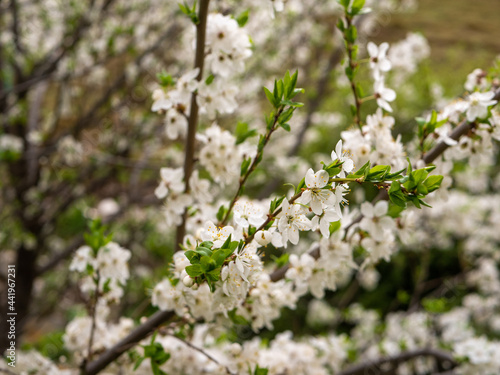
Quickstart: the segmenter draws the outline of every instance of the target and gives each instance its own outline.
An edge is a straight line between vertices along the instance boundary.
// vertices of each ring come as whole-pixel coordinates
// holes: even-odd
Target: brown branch
[[[186,141],[185,160],[184,166],[185,194],[190,191],[189,181],[194,167],[195,137],[197,129],[198,121],[199,108],[196,100],[197,96],[196,92],[192,92],[190,112],[188,123],[188,132]],[[200,0],[198,17],[199,22],[196,26],[197,35],[196,40],[195,62],[194,67],[199,69],[198,75],[195,80],[202,81],[205,56],[205,48],[206,30],[209,4],[210,0]],[[175,251],[179,251],[185,234],[185,229],[187,218],[187,209],[185,209],[182,218],[182,222],[177,228],[176,236]]]
[[[384,357],[375,360],[369,361],[355,365],[338,373],[338,375],[363,375],[369,373],[369,371],[374,371],[380,374],[387,373],[380,367],[386,364],[391,364],[393,369],[397,368],[402,363],[407,362],[419,357],[432,357],[441,363],[448,363],[452,368],[457,366],[458,364],[450,353],[444,351],[439,349],[423,348],[424,349],[419,349],[403,352],[397,355]]]
[[[449,363],[451,367],[456,367],[458,364],[450,353],[438,349],[426,348],[414,350],[403,352],[397,355],[384,357],[374,360],[355,365],[338,373],[338,375],[363,375],[371,372],[370,371],[376,372],[382,374],[386,372],[380,367],[386,364],[392,364],[394,369],[401,364],[419,357],[434,357],[438,362],[445,363]]]
[[[157,328],[174,317],[175,315],[173,311],[159,311],[154,314],[144,323],[135,328],[131,333],[105,352],[97,359],[87,364],[83,372],[86,375],[94,375],[102,370],[128,350],[134,346],[140,341],[152,334]]]
[[[464,135],[468,134],[477,124],[474,122],[468,122],[467,120],[463,120],[451,133],[449,137],[456,141],[457,141]],[[436,145],[427,153],[424,156],[422,160],[427,164],[431,163],[447,150],[446,149],[451,147],[442,141]],[[495,92],[494,100],[500,100],[500,89]]]

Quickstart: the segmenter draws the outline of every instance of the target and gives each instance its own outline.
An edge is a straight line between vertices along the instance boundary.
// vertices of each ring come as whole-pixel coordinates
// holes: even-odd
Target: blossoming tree
[[[500,184],[494,177],[500,137],[500,115],[496,108],[500,94],[498,71],[475,70],[467,78],[464,96],[441,103],[415,120],[412,134],[396,134],[396,90],[429,53],[425,38],[415,33],[394,46],[365,41],[371,23],[394,4],[382,1],[366,5],[364,0],[314,1],[203,1],[178,4],[115,4],[111,1],[91,2],[90,8],[58,12],[74,21],[50,60],[36,60],[27,73],[18,68],[32,64],[14,60],[39,37],[19,29],[17,13],[26,4],[13,2],[10,11],[12,50],[5,49],[15,82],[5,82],[0,104],[7,113],[0,138],[0,154],[9,183],[1,201],[15,200],[4,215],[17,215],[17,221],[8,228],[29,236],[16,244],[9,236],[19,269],[22,319],[28,319],[35,280],[70,256],[69,270],[87,309],[68,322],[63,337],[65,356],[51,360],[32,350],[10,355],[0,369],[6,373],[247,374],[497,374],[500,368],[500,314],[498,258],[500,202],[494,191]],[[138,44],[139,53],[95,103],[85,103],[68,128],[59,117],[65,100],[55,100],[55,114],[39,114],[44,93],[57,96],[61,86],[79,78],[103,80],[96,64],[111,70],[120,61],[100,61],[107,49],[127,50]],[[148,306],[135,315],[120,314],[129,286],[142,239],[130,240],[122,214],[152,223],[172,250],[171,261],[162,258],[158,275],[143,270],[153,282],[140,290]],[[152,98],[151,114],[137,115],[148,110],[141,103],[122,103],[116,86],[133,87],[143,78],[138,70],[157,45],[144,46],[133,38],[155,39],[162,40],[165,36],[180,35],[165,61],[155,61],[159,74],[149,87]],[[417,255],[419,266],[414,268],[412,295],[400,290],[387,311],[370,307],[369,296],[382,287],[387,267],[408,266]],[[92,223],[63,250],[50,251],[63,224],[58,217],[85,197],[106,198],[97,205],[83,210]],[[349,109],[342,132],[320,125],[335,121],[335,116],[318,110],[330,94],[328,87],[334,67],[341,66],[336,77]],[[121,118],[145,116],[131,132],[124,127],[94,130],[91,123],[104,105],[111,105]],[[100,21],[111,8],[135,26],[132,41],[122,36],[124,26],[100,27]],[[434,262],[448,250],[449,262],[459,263],[459,271],[432,279]],[[312,155],[296,156],[315,130],[329,147]],[[74,51],[76,59],[86,57],[76,73],[57,68]],[[300,333],[293,316],[306,309],[310,330]],[[87,27],[98,41],[79,50],[76,44]],[[157,30],[166,14],[178,20],[163,34]],[[318,58],[325,66],[309,66],[323,46],[329,53]],[[149,166],[151,154],[163,157],[164,166]],[[131,170],[98,169],[108,162]],[[302,38],[311,36],[319,45],[304,46]],[[83,134],[95,140],[85,152]],[[80,189],[68,189],[76,180],[85,178]],[[138,22],[146,8],[153,20]],[[110,231],[98,218],[117,225]],[[121,205],[108,197],[121,193]],[[53,125],[38,126],[40,116]],[[336,32],[324,33],[335,20]],[[21,108],[28,102],[27,120]],[[141,156],[130,165],[129,155]],[[151,206],[147,211],[131,206]]]

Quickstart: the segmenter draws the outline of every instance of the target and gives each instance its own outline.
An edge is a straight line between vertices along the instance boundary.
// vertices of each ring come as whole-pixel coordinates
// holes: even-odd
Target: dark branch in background
[[[98,117],[98,110],[107,104],[113,93],[126,84],[126,72],[124,71],[121,75],[120,74],[106,91],[92,106],[84,115],[80,117],[72,127],[68,131],[63,132],[48,145],[45,148],[43,155],[47,155],[54,151],[58,143],[63,137],[71,134],[76,138],[89,124],[94,123]],[[178,29],[178,25],[174,24],[159,37],[156,42],[144,51],[135,59],[135,63],[138,67],[148,55],[154,52],[168,39],[175,35]]]
[[[86,375],[93,375],[102,370],[126,351],[136,345],[138,342],[152,334],[157,328],[174,317],[175,313],[172,311],[159,311],[154,314],[144,323],[135,328],[130,334],[121,340],[111,348],[107,350],[97,359],[88,364],[83,372]]]
[[[477,124],[474,122],[468,122],[467,120],[463,120],[451,133],[449,137],[457,141],[460,137],[469,133]],[[435,146],[429,152],[425,154],[422,160],[427,164],[431,163],[445,151],[449,147],[451,147],[442,141]],[[500,100],[500,89],[495,92],[494,100]]]
[[[195,146],[195,138],[198,122],[198,114],[199,110],[196,99],[197,95],[195,91],[191,97],[191,102],[190,113],[188,121],[188,132],[186,141],[185,160],[184,167],[185,193],[190,192],[189,180],[193,171]],[[205,55],[205,45],[208,10],[210,0],[201,0],[199,7],[199,14],[198,16],[199,22],[196,26],[197,32],[196,41],[195,64],[195,69],[198,68],[199,72],[195,80],[202,81]],[[175,251],[179,250],[185,234],[185,229],[187,218],[187,209],[185,209],[182,218],[182,222],[177,228],[176,236]]]
[[[84,35],[85,31],[93,24],[89,21],[86,13],[90,13],[95,4],[95,0],[91,0],[87,12],[81,16],[76,27],[70,30],[66,30],[65,35],[60,44],[38,61],[31,72],[27,77],[23,77],[22,82],[18,82],[15,86],[10,89],[0,92],[0,101],[10,93],[20,93],[25,91],[35,84],[50,77],[56,71],[61,60],[78,45]],[[107,0],[103,5],[99,13],[99,18],[102,19],[105,15],[107,10],[114,0]],[[13,9],[17,8],[14,1]]]
[[[448,363],[450,367],[456,367],[458,364],[450,353],[437,349],[426,348],[403,352],[398,355],[385,357],[379,359],[358,364],[338,373],[338,375],[363,375],[373,373],[381,374],[390,373],[401,364],[419,357],[434,357],[440,364]],[[381,367],[390,363],[393,367],[389,370],[383,370]]]
[[[53,269],[61,262],[66,259],[74,253],[78,248],[84,244],[84,240],[83,237],[78,237],[71,242],[66,249],[57,254],[50,260],[46,264],[39,266],[36,272],[36,276],[38,277],[49,271]],[[141,200],[137,200],[133,199],[129,202],[124,207],[130,206],[135,204],[142,205],[149,205],[154,203],[157,201],[156,197],[150,199],[144,198]],[[106,224],[112,223],[123,215],[128,211],[122,210],[115,214],[108,217],[103,220],[103,223]]]

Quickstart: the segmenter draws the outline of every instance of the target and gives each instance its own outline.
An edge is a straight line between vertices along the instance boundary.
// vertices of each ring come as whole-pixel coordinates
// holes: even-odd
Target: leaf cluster
[[[215,284],[220,278],[220,273],[221,269],[228,257],[230,257],[239,246],[242,246],[241,242],[235,241],[231,241],[231,234],[224,243],[220,249],[213,249],[213,242],[209,241],[204,241],[197,246],[195,250],[189,250],[184,253],[192,265],[186,267],[187,274],[199,284],[200,284],[206,280],[212,292],[215,291]]]

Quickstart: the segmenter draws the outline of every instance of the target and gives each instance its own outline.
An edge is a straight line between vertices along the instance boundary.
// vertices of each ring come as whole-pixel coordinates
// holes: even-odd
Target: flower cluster
[[[123,286],[130,276],[128,266],[128,261],[131,256],[131,252],[123,248],[114,242],[109,242],[98,250],[96,255],[90,246],[83,246],[78,249],[70,265],[69,269],[87,275],[83,279],[80,288],[85,293],[93,292],[95,288],[95,283],[98,282],[98,290],[106,300],[117,300],[121,298],[123,294],[122,284]]]

